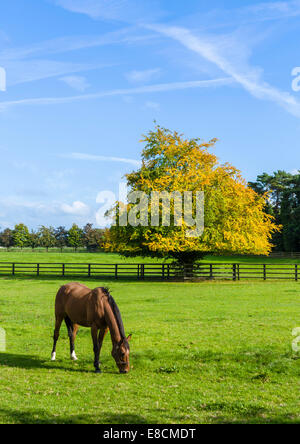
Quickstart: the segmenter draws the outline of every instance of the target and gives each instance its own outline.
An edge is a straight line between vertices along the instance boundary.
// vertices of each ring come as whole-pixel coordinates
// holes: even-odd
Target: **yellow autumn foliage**
[[[273,218],[264,211],[267,195],[261,196],[256,193],[250,188],[242,177],[240,171],[228,163],[220,164],[217,157],[210,151],[218,140],[214,139],[206,143],[198,139],[186,139],[177,132],[173,132],[157,126],[155,130],[148,133],[142,141],[146,144],[142,154],[142,165],[140,169],[126,176],[130,189],[134,191],[143,191],[149,195],[153,191],[181,192],[188,191],[203,191],[205,204],[204,231],[203,236],[191,238],[186,236],[186,230],[190,229],[183,221],[182,226],[158,227],[130,227],[112,227],[107,233],[105,249],[127,255],[149,255],[165,257],[170,256],[187,261],[192,261],[206,253],[241,254],[268,254],[271,249],[271,235],[280,228],[274,224]]]

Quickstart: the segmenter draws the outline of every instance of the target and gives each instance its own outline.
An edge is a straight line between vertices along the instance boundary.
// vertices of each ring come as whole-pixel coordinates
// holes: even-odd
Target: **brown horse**
[[[99,365],[99,359],[102,345],[105,335],[109,328],[113,347],[112,350],[112,355],[119,369],[120,373],[128,373],[130,369],[129,358],[129,342],[131,335],[126,338],[123,324],[120,312],[108,289],[101,287],[92,290],[81,284],[76,282],[67,284],[61,287],[56,295],[55,308],[55,314],[56,320],[54,334],[54,343],[52,353],[52,362],[56,357],[56,346],[62,321],[65,320],[70,341],[70,349],[71,359],[77,360],[74,344],[76,336],[79,326],[90,327],[93,341],[94,351],[94,364],[96,373],[101,373]]]

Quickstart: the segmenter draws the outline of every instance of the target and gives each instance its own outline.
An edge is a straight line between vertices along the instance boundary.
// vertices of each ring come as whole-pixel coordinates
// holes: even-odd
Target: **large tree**
[[[55,232],[54,228],[52,227],[41,226],[38,231],[39,237],[40,245],[46,248],[46,249],[48,253],[49,248],[54,247],[56,243]]]
[[[40,233],[32,229],[29,235],[29,244],[31,247],[33,251],[36,247],[40,246],[41,242],[40,237]]]
[[[174,223],[175,218],[171,219],[170,226],[133,226],[129,224],[121,227],[117,217],[117,224],[108,231],[105,247],[108,251],[114,251],[126,256],[136,255],[166,257],[172,257],[179,262],[191,263],[208,253],[231,254],[267,254],[271,249],[270,237],[277,229],[272,217],[265,212],[266,195],[260,195],[247,185],[238,170],[229,164],[220,164],[216,156],[210,152],[216,142],[216,138],[206,143],[198,139],[187,139],[179,134],[158,126],[144,137],[145,147],[142,153],[142,165],[138,170],[126,175],[129,191],[144,191],[149,197],[151,192],[170,192],[200,191],[204,192],[204,204],[205,210],[203,234],[199,237],[187,237],[188,226],[183,220],[181,226]],[[121,204],[117,203],[116,208],[118,216],[121,210]],[[133,204],[128,204],[127,211],[133,209]],[[148,210],[150,220],[150,204]]]
[[[13,231],[13,240],[14,246],[21,248],[26,247],[30,245],[29,239],[30,241],[30,236],[29,231],[27,226],[22,223],[15,225],[15,227]]]
[[[68,232],[68,245],[74,248],[75,251],[81,246],[83,245],[83,231],[82,229],[78,227],[78,225],[74,223]]]

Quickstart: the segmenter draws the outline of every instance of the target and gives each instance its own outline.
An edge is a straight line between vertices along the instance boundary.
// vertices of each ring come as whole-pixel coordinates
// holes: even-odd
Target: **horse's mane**
[[[119,329],[120,335],[125,344],[125,346],[129,348],[129,346],[125,333],[124,326],[121,315],[120,311],[114,299],[111,295],[108,287],[103,287],[101,288],[103,292],[108,298],[108,302],[113,312]]]

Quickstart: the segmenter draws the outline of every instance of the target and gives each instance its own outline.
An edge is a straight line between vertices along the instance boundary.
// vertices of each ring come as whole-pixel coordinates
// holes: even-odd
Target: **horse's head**
[[[131,334],[128,337],[121,340],[119,344],[114,344],[112,352],[112,355],[119,369],[120,373],[128,373],[130,369],[130,364],[129,359],[130,351],[129,342],[131,338]]]

